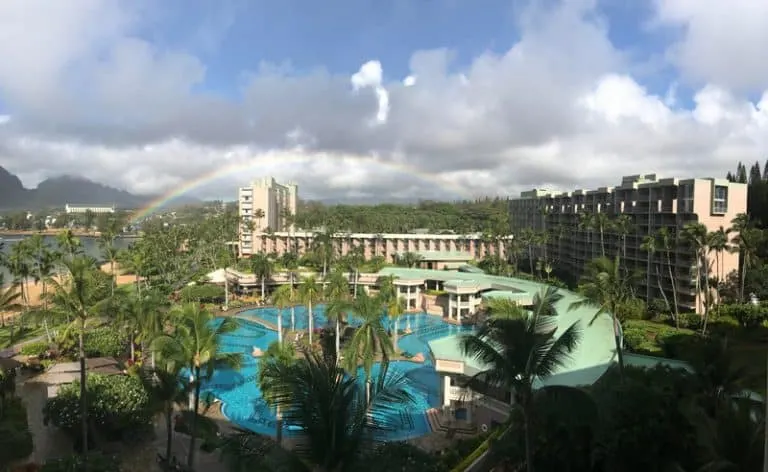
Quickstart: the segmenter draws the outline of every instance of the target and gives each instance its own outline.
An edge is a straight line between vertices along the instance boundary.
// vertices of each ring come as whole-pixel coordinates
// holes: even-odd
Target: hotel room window
[[[728,193],[728,186],[715,186],[714,188],[713,209],[713,213],[722,214],[727,213]]]

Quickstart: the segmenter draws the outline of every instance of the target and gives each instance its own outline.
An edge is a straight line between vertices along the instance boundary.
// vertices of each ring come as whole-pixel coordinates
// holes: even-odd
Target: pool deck
[[[550,385],[563,385],[572,386],[591,385],[617,360],[612,322],[608,315],[602,315],[593,320],[597,311],[596,307],[584,306],[574,310],[570,309],[571,304],[582,299],[578,294],[561,288],[558,292],[564,297],[554,305],[559,315],[557,336],[575,322],[579,322],[582,332],[581,341],[571,356],[570,362],[551,377],[539,382],[539,386]],[[379,275],[389,275],[410,280],[415,279],[446,281],[452,280],[473,281],[489,287],[493,296],[507,298],[524,303],[531,300],[538,293],[548,287],[545,283],[516,278],[495,276],[484,274],[434,270],[398,268],[383,268]],[[430,342],[429,346],[436,358],[464,362],[466,366],[477,372],[484,369],[476,361],[463,355],[459,345],[459,334]]]

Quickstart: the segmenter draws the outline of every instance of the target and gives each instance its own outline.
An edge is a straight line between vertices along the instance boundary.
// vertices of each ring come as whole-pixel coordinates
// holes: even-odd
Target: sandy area
[[[28,295],[30,306],[37,306],[41,305],[41,298],[43,287],[42,283],[35,284],[32,280],[29,284],[25,284],[24,289]],[[133,275],[121,274],[118,265],[115,271],[117,273],[116,280],[117,285],[122,285],[135,283],[135,276]],[[101,270],[107,273],[110,273],[110,264],[107,263],[101,266]],[[61,277],[53,277],[61,284]],[[2,313],[3,315],[8,316],[8,313]],[[47,290],[51,290],[50,286]]]

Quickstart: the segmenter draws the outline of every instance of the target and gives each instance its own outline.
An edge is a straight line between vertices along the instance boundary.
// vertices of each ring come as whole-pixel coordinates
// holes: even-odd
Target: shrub
[[[225,291],[224,287],[214,285],[205,284],[201,285],[191,285],[182,289],[180,293],[182,300],[186,302],[195,301],[206,303],[219,303],[223,301],[225,297]]]
[[[78,472],[83,470],[82,456],[78,454],[71,456],[46,462],[40,470],[42,472]],[[98,453],[90,453],[88,456],[88,470],[91,472],[121,472],[118,457],[109,456]]]
[[[634,299],[629,299],[620,306],[617,313],[620,319],[625,320],[636,320],[641,319],[646,316],[648,312],[647,307],[644,301],[636,298]]]
[[[623,330],[623,337],[625,349],[632,351],[637,351],[642,350],[641,348],[646,341],[646,335],[645,331],[641,328],[635,327],[625,327]]]
[[[21,354],[28,356],[43,356],[50,348],[49,342],[44,341],[38,341],[24,344],[21,349]]]
[[[88,357],[118,357],[125,353],[127,348],[127,339],[122,333],[111,327],[101,327],[86,332],[84,339],[84,349]]]
[[[432,455],[422,450],[415,446],[402,442],[389,442],[381,445],[374,450],[363,455],[359,460],[360,462],[356,469],[372,472],[385,472],[389,471],[412,472],[435,472],[439,470],[438,465],[438,460]]]
[[[679,316],[679,326],[682,328],[695,330],[700,328],[702,324],[703,320],[702,316],[696,313],[681,313]]]
[[[741,326],[745,328],[753,328],[759,326],[768,319],[768,307],[760,305],[744,304],[731,304],[729,305],[722,305],[717,308],[717,312],[718,317],[730,317],[738,321]]]
[[[97,433],[104,436],[109,440],[115,440],[133,438],[151,428],[153,414],[149,398],[139,379],[134,377],[118,375],[107,376],[92,374],[87,379],[88,397],[88,413]],[[48,400],[44,408],[45,423],[50,422],[70,434],[77,436],[80,431],[80,399],[79,382],[75,382],[61,388],[57,397]]]
[[[5,398],[0,418],[0,470],[4,470],[9,465],[14,462],[28,457],[33,451],[33,442],[31,433],[28,428],[26,407],[18,397]]]

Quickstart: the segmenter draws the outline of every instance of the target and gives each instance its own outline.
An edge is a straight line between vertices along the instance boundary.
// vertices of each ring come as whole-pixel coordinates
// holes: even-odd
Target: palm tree
[[[258,231],[261,232],[263,231],[263,228],[261,224],[261,220],[265,217],[265,212],[260,208],[254,210],[254,214],[253,215],[258,221],[257,225],[258,227]]]
[[[595,212],[592,217],[592,224],[594,225],[594,229],[597,230],[600,238],[601,255],[604,257],[606,254],[605,245],[605,241],[604,236],[611,223],[609,216],[603,212]]]
[[[720,301],[720,290],[725,278],[721,268],[721,256],[723,252],[727,250],[729,246],[728,233],[721,225],[718,230],[711,232],[707,234],[707,245],[709,252],[714,252],[715,256],[714,267],[714,273],[713,282],[715,283],[716,301],[719,305]]]
[[[745,301],[745,286],[747,269],[756,263],[757,259],[756,250],[761,237],[761,233],[757,231],[753,231],[753,225],[747,214],[738,214],[732,221],[732,229],[736,234],[732,239],[732,244],[738,249],[740,258],[740,278],[739,276],[740,287],[739,296],[742,303]]]
[[[707,227],[701,223],[692,223],[685,224],[682,233],[682,238],[693,248],[695,271],[695,280],[697,307],[697,313],[699,310],[702,290],[701,283],[704,279],[704,288],[703,307],[704,311],[703,332],[706,332],[706,327],[710,303],[709,274],[709,267],[707,255]]]
[[[144,345],[150,344],[154,338],[162,334],[164,326],[164,319],[159,309],[162,304],[162,299],[156,292],[148,291],[141,295],[135,294],[121,297],[116,301],[117,309],[117,321],[127,330],[130,347],[130,357],[132,361],[136,362],[135,347],[138,342]]]
[[[70,229],[65,229],[58,233],[56,237],[58,248],[62,255],[71,259],[77,255],[82,254],[82,243],[74,234]]]
[[[271,278],[274,267],[274,263],[263,253],[258,253],[251,256],[250,261],[251,269],[255,276],[260,280],[261,288],[261,298],[265,299],[265,292],[266,280]]]
[[[87,462],[88,444],[87,382],[86,357],[84,347],[84,336],[87,322],[93,317],[99,315],[101,310],[109,300],[105,285],[94,259],[87,256],[76,255],[61,262],[66,272],[66,278],[61,282],[51,278],[50,282],[54,289],[54,310],[72,320],[66,331],[73,329],[77,330],[78,336],[78,353],[80,365],[80,387],[82,439],[83,460]]]
[[[677,280],[673,268],[674,267],[672,262],[671,255],[673,248],[677,246],[676,240],[676,236],[671,234],[669,230],[664,226],[657,231],[655,236],[656,240],[656,246],[664,252],[668,274],[672,291],[672,303],[674,312],[676,327],[679,328],[679,309],[677,293]]]
[[[173,441],[173,417],[174,405],[183,404],[188,393],[189,387],[180,374],[181,364],[172,360],[163,361],[161,368],[145,369],[141,371],[141,380],[152,402],[156,404],[165,417],[166,435],[166,453],[164,458],[167,463],[171,461]]]
[[[345,259],[346,264],[352,273],[353,277],[353,295],[357,296],[358,283],[359,279],[359,272],[361,265],[365,262],[364,249],[361,245],[350,248],[350,250]]]
[[[279,406],[285,423],[301,429],[302,437],[299,445],[288,454],[281,448],[262,449],[247,446],[260,443],[258,436],[248,433],[230,438],[236,447],[224,449],[239,462],[238,470],[265,470],[264,460],[274,461],[280,458],[285,470],[301,472],[335,472],[359,470],[365,465],[358,462],[361,453],[371,450],[384,440],[383,433],[396,428],[402,408],[413,400],[406,387],[407,380],[404,375],[389,369],[387,363],[383,364],[368,394],[354,375],[349,375],[329,359],[316,352],[304,351],[304,357],[289,364],[274,362],[265,367],[262,377],[262,388],[270,392],[270,402]]]
[[[662,278],[660,267],[661,263],[656,257],[658,250],[658,240],[656,236],[652,234],[644,237],[642,242],[640,248],[648,253],[649,265],[653,265],[656,273],[659,290],[664,300],[667,310],[671,311],[671,305],[667,297]],[[650,299],[650,292],[646,298]],[[650,283],[649,285],[649,293],[650,291]]]
[[[399,320],[402,316],[406,314],[406,309],[405,300],[397,297],[392,297],[387,299],[386,304],[385,302],[386,313],[389,319],[393,324],[393,341],[392,343],[394,352],[398,353],[398,342]]]
[[[476,334],[462,335],[461,345],[464,354],[475,359],[485,367],[483,371],[470,378],[467,384],[476,391],[486,391],[497,389],[513,393],[512,400],[523,412],[526,465],[529,472],[533,471],[533,392],[536,382],[545,379],[567,364],[580,339],[581,332],[577,321],[570,325],[557,337],[558,323],[557,312],[554,306],[562,297],[554,287],[548,287],[534,296],[532,312],[528,315],[520,317],[517,305],[507,305],[514,312],[498,313],[479,328]]]
[[[28,291],[29,278],[32,274],[32,266],[31,262],[32,254],[29,245],[25,240],[23,240],[12,246],[10,254],[7,258],[7,269],[13,275],[15,283],[17,283],[21,291],[21,298],[27,311],[29,308],[29,289]]]
[[[101,234],[99,241],[99,245],[102,255],[110,264],[110,274],[112,278],[111,289],[111,294],[114,296],[116,281],[115,267],[118,259],[119,251],[115,245],[115,234],[108,231]]]
[[[7,286],[5,285],[4,276],[1,272],[0,275],[0,314],[3,314],[7,312],[19,309],[21,305],[19,301],[21,297],[21,293],[18,289],[18,285],[14,283]],[[0,326],[5,327],[5,315],[0,315]]]
[[[311,346],[313,341],[314,319],[312,310],[313,308],[313,302],[317,301],[322,292],[321,288],[317,282],[316,277],[312,275],[303,279],[299,287],[299,298],[307,307],[308,319],[309,342]]]
[[[152,347],[158,354],[162,362],[177,362],[190,371],[193,384],[193,406],[190,444],[187,462],[189,467],[193,467],[196,448],[197,420],[200,404],[200,392],[202,382],[210,379],[216,368],[232,368],[239,369],[242,360],[240,353],[226,353],[221,351],[221,337],[238,329],[238,321],[234,318],[223,318],[220,323],[214,323],[214,318],[211,313],[201,308],[199,304],[191,303],[177,307],[174,311],[175,321],[175,330],[172,335],[166,334],[155,339]]]
[[[294,296],[292,287],[288,285],[282,285],[273,293],[273,302],[278,311],[277,323],[278,341],[282,344],[283,337],[282,320],[285,308],[294,306]],[[293,331],[295,324],[295,320],[292,313],[291,322],[291,328]]]
[[[627,237],[633,229],[632,218],[626,214],[620,214],[612,221],[611,225],[619,236],[621,255],[622,259],[626,261],[626,243]]]
[[[273,385],[265,376],[270,370],[271,364],[280,364],[283,366],[291,365],[296,359],[296,353],[293,344],[283,344],[280,342],[273,342],[268,347],[259,360],[259,376],[258,381],[262,395],[266,402],[276,410],[276,417],[277,421],[276,430],[276,438],[279,445],[282,440],[282,416],[279,404],[275,403],[273,393],[270,389]]]
[[[281,263],[287,272],[290,288],[291,286],[291,299],[295,301],[296,298],[295,293],[295,286],[296,272],[299,267],[299,260],[294,247],[292,251],[284,253],[281,257]],[[296,329],[294,323],[295,318],[295,304],[291,304],[291,309],[292,329]]]
[[[349,291],[349,285],[343,273],[339,271],[335,271],[330,273],[328,282],[326,286],[325,297],[327,301],[326,310],[325,309],[327,320],[335,322],[335,344],[336,358],[340,360],[340,352],[341,324],[344,320],[346,313],[352,309],[352,304]]]
[[[372,297],[362,291],[352,304],[352,310],[360,321],[359,326],[350,340],[344,358],[344,366],[348,372],[356,372],[358,366],[361,362],[366,383],[370,381],[372,368],[376,358],[380,353],[385,362],[390,358],[393,352],[392,340],[389,336],[387,330],[382,322],[384,317],[384,300],[379,296]]]
[[[579,291],[582,299],[571,304],[569,310],[579,309],[586,306],[596,307],[597,311],[591,321],[590,326],[599,316],[606,315],[611,317],[613,325],[615,345],[621,378],[624,379],[624,365],[621,336],[621,325],[619,317],[619,310],[626,301],[631,298],[631,278],[624,274],[618,257],[612,260],[606,257],[598,257],[587,264],[586,271],[579,282]]]

